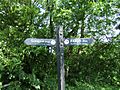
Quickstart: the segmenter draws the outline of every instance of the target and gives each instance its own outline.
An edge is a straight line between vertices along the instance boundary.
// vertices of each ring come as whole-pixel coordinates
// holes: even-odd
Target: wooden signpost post
[[[93,40],[92,38],[72,38],[64,39],[63,34],[63,28],[62,26],[58,26],[56,29],[56,39],[41,39],[33,38],[29,38],[24,41],[25,44],[35,46],[56,46],[57,63],[58,79],[58,90],[65,90],[65,79],[64,75],[65,77],[64,62],[64,46],[77,45],[83,45],[90,44],[94,41]]]

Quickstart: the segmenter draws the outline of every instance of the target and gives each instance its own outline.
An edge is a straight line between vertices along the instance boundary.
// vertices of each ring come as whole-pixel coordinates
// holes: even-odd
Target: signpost
[[[85,45],[90,44],[94,41],[93,40],[92,38],[67,38],[69,39],[65,39],[64,42],[65,45]]]
[[[41,39],[33,38],[29,38],[25,40],[24,43],[28,45],[37,46],[52,46],[56,44],[56,41],[53,39]]]
[[[63,36],[63,28],[64,27],[60,26],[56,28],[56,40],[54,39],[41,39],[33,38],[29,38],[24,41],[25,44],[35,46],[56,46],[57,63],[58,79],[58,90],[65,90],[65,79],[64,75],[65,77],[64,62],[64,46],[75,45],[83,45],[90,44],[94,41],[93,40],[92,38],[72,38],[64,39]]]

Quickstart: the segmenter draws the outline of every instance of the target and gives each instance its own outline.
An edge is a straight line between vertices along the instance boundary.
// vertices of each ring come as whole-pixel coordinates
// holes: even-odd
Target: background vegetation
[[[66,86],[66,90],[120,90],[120,43],[116,41],[120,39],[120,35],[114,36],[113,26],[119,21],[119,17],[115,17],[119,12],[120,4],[120,0],[31,0],[33,1],[27,0],[0,0],[0,89],[5,90],[57,90],[57,74],[56,55],[53,53],[49,53],[48,47],[40,47],[28,46],[24,44],[24,40],[29,37],[38,38],[55,38],[55,27],[60,24],[62,24],[64,28],[64,37],[67,38],[73,37],[80,38],[87,38],[91,37],[95,39],[94,43],[91,45],[79,46],[75,46],[65,47],[65,70]],[[105,43],[101,41],[101,37],[103,36],[107,37],[110,33],[113,37],[109,42]]]

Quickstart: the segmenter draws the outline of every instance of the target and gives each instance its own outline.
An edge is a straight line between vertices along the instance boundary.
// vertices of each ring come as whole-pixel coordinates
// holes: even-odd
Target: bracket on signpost
[[[83,45],[90,44],[94,41],[93,40],[92,38],[72,38],[64,39],[63,34],[63,28],[62,26],[58,26],[56,30],[56,40],[54,39],[41,39],[33,38],[29,38],[24,41],[25,44],[35,46],[54,46],[56,45],[57,63],[58,77],[58,90],[65,90],[65,79],[64,75],[65,77],[64,62],[64,46],[77,45]]]

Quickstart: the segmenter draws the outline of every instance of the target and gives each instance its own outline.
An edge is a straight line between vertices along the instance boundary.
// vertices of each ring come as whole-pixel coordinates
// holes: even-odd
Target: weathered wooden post
[[[63,32],[63,28],[64,27],[60,26],[58,28],[57,26],[56,33],[56,48],[57,60],[57,64],[58,78],[58,90],[65,90],[65,81],[64,74],[65,76],[64,63],[64,43]]]

